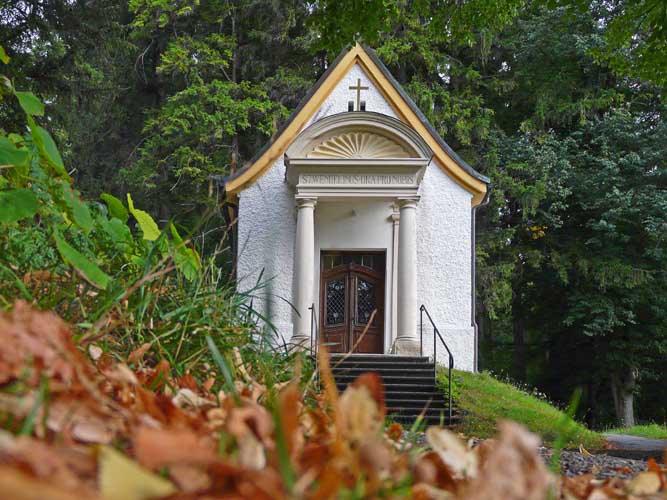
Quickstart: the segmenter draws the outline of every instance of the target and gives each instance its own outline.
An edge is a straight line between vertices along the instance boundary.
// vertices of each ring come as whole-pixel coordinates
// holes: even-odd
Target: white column
[[[309,309],[313,303],[314,297],[314,211],[317,199],[313,198],[297,198],[297,221],[295,251],[294,284],[295,295],[294,300],[295,311],[294,316],[294,327],[292,343],[301,346],[309,346],[311,330],[311,313]]]
[[[418,312],[417,295],[417,257],[416,224],[416,212],[418,197],[399,199],[400,219],[398,252],[397,291],[398,334],[394,346],[394,350],[397,354],[412,355],[420,355],[420,344],[417,332],[417,316]]]
[[[393,208],[391,219],[393,228],[392,253],[391,295],[391,337],[392,341],[397,338],[398,334],[397,292],[398,255],[399,235],[399,228],[400,216],[398,203]]]

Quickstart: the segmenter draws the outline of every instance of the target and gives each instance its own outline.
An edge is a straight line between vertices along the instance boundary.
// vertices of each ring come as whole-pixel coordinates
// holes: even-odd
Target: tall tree
[[[134,38],[141,39],[143,46],[140,61],[142,74],[153,90],[156,103],[148,114],[143,130],[144,141],[137,151],[137,158],[124,172],[125,179],[148,196],[163,218],[190,211],[193,218],[200,217],[200,207],[219,203],[218,179],[238,168],[239,164],[249,159],[273,133],[295,103],[295,97],[302,93],[316,75],[316,69],[306,51],[302,25],[307,6],[301,2],[239,1],[181,2],[133,0],[130,6],[136,17],[133,22]],[[305,77],[294,71],[300,64],[305,72]],[[280,85],[280,94],[276,93],[275,85]]]

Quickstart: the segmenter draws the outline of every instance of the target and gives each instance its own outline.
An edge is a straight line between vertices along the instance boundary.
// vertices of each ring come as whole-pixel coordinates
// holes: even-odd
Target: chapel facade
[[[357,44],[336,59],[269,144],[256,157],[225,181],[226,197],[239,208],[236,224],[237,278],[239,291],[253,290],[253,305],[289,345],[310,346],[313,341],[325,344],[330,351],[372,354],[433,355],[433,333],[429,323],[421,339],[421,305],[425,307],[455,357],[457,369],[476,370],[477,342],[474,315],[474,211],[486,201],[489,180],[471,168],[442,140],[372,50]]]

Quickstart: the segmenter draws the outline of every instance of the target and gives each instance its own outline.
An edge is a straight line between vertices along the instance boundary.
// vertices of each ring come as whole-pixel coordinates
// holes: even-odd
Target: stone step
[[[404,376],[420,376],[433,378],[434,373],[432,369],[426,368],[420,366],[411,369],[398,367],[394,368],[376,368],[340,367],[333,370],[334,377],[341,375],[359,376],[364,373],[378,373],[381,377]]]
[[[456,415],[453,415],[452,419],[445,417],[442,418],[433,416],[422,417],[420,425],[423,426],[438,426],[442,425],[446,426],[455,425],[460,422],[460,416]],[[418,413],[413,415],[389,415],[389,420],[402,424],[405,428],[409,428],[414,424],[418,417]]]
[[[349,355],[331,355],[330,359],[331,365],[343,360],[346,362],[398,362],[421,363],[425,363],[429,362],[429,358],[426,356],[404,356],[380,354],[353,354]]]
[[[347,360],[331,364],[332,371],[353,368],[371,370],[398,369],[430,369],[432,372],[434,365],[430,362],[409,362],[392,360],[390,361],[352,361]]]
[[[405,384],[386,387],[384,389],[385,398],[390,398],[394,394],[401,399],[417,399],[427,401],[430,399],[435,401],[438,400],[444,400],[447,395],[439,391],[437,387],[420,385],[411,385]],[[337,385],[338,392],[343,392],[347,387],[347,385]]]
[[[418,408],[420,411],[425,408],[434,408],[438,409],[447,408],[448,402],[444,400],[434,400],[412,399],[390,398],[385,400],[385,406],[389,408],[402,408],[406,407],[413,408]]]
[[[408,383],[413,384],[427,384],[433,386],[434,382],[434,376],[420,376],[422,375],[413,376],[405,374],[407,375],[401,375],[381,376],[385,387],[394,384],[404,384]],[[358,375],[335,375],[334,377],[337,383],[350,383],[357,379]]]
[[[446,415],[449,413],[449,409],[445,405],[434,409],[431,405],[426,409],[426,405],[422,406],[418,405],[412,406],[404,406],[399,405],[395,406],[387,406],[387,413],[389,414],[398,413],[408,415],[421,415],[422,411],[426,415],[433,415],[437,416],[442,415]],[[452,407],[452,414],[456,413]]]

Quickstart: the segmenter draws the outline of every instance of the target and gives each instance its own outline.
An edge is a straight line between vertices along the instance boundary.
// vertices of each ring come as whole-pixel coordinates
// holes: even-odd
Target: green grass
[[[600,448],[604,440],[601,434],[590,430],[580,423],[570,418],[562,411],[547,402],[512,385],[498,380],[486,372],[480,374],[458,371],[454,371],[453,395],[456,404],[461,411],[466,412],[459,430],[468,436],[482,438],[493,437],[496,433],[496,425],[499,420],[509,419],[522,424],[531,431],[541,436],[546,446],[553,446],[556,441],[565,443],[565,447],[577,447],[581,444],[588,449]],[[442,370],[439,375],[441,384],[446,388],[447,380],[446,371]]]
[[[667,439],[667,426],[654,423],[650,424],[644,425],[638,425],[626,428],[613,428],[606,431],[605,433],[630,435],[652,439]]]

